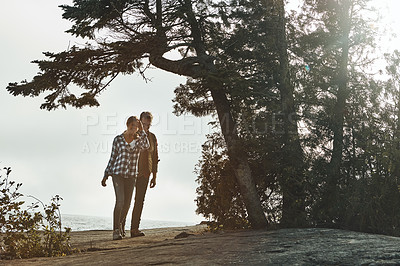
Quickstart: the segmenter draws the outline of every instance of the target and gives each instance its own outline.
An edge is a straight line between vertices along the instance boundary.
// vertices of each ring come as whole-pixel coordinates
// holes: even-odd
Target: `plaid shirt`
[[[132,148],[130,144],[127,143],[122,133],[115,137],[113,142],[111,154],[110,159],[107,166],[105,170],[104,176],[106,177],[114,175],[121,175],[127,178],[133,178],[137,176],[138,172],[138,163],[139,153],[141,149],[148,149],[150,146],[146,133],[143,131],[139,131],[139,137],[136,141],[134,148]]]

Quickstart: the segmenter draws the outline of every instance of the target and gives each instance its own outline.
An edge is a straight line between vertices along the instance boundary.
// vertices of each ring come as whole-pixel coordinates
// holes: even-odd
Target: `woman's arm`
[[[140,131],[139,132],[139,138],[137,142],[137,147],[140,149],[148,149],[150,146],[149,140],[147,135],[144,130]]]
[[[112,171],[112,167],[113,167],[116,160],[119,148],[118,143],[118,136],[116,137],[115,137],[113,142],[111,154],[108,164],[105,170],[104,177],[106,179],[112,174],[111,169]]]

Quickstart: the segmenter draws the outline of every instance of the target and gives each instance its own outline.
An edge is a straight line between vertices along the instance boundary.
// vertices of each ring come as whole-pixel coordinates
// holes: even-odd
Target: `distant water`
[[[62,214],[62,227],[70,227],[74,231],[100,230],[112,230],[112,217],[102,217],[90,216],[78,215]],[[162,221],[150,220],[142,219],[140,225],[140,229],[162,228],[169,227],[176,227],[191,226],[197,224],[194,222],[184,222]],[[126,229],[129,229],[130,220],[128,218]]]

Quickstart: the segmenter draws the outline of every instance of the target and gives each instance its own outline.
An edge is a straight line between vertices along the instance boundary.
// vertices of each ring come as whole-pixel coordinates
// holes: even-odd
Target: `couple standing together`
[[[144,236],[139,230],[139,224],[144,202],[145,195],[151,174],[150,189],[156,185],[156,178],[158,162],[157,140],[154,134],[149,131],[153,117],[150,112],[142,112],[139,119],[135,116],[129,117],[126,123],[127,128],[122,134],[118,135],[114,138],[110,159],[106,168],[101,184],[106,187],[106,181],[111,175],[114,188],[116,199],[113,216],[113,239],[118,240],[125,236],[125,223],[127,214],[129,210],[134,188],[136,187],[135,200],[132,216],[130,233],[131,237]]]

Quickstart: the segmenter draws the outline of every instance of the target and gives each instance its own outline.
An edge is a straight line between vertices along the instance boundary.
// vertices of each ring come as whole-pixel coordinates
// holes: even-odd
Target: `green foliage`
[[[391,235],[400,236],[400,211],[398,207],[400,202],[400,194],[397,188],[396,181],[389,177],[377,176],[375,175],[365,181],[365,179],[357,180],[346,189],[344,197],[348,200],[348,205],[345,209],[343,223],[345,227],[353,230]]]
[[[366,71],[373,61],[374,41],[377,35],[375,16],[371,9],[366,9],[367,1],[305,1],[303,13],[292,15],[288,24],[291,56],[291,71],[295,86],[296,105],[301,111],[302,133],[302,147],[305,152],[307,165],[306,180],[301,186],[306,194],[306,203],[309,223],[313,226],[335,227],[377,233],[400,235],[399,209],[400,155],[400,133],[399,52],[387,56],[388,63],[387,72],[390,77],[386,83],[381,81]],[[282,188],[277,181],[283,178],[282,170],[285,166],[290,167],[293,163],[282,151],[283,144],[279,100],[273,73],[277,71],[274,61],[274,43],[271,37],[274,27],[272,17],[255,16],[255,21],[248,13],[252,7],[257,7],[257,2],[242,1],[237,12],[225,13],[225,24],[234,19],[239,22],[225,40],[215,38],[216,42],[226,45],[219,46],[221,61],[227,71],[232,70],[226,83],[237,121],[237,128],[245,142],[243,152],[247,152],[265,212],[270,223],[279,222],[282,214]],[[228,176],[229,165],[209,144],[215,141],[215,137],[209,137],[204,147],[203,156],[199,164],[198,212],[217,221],[224,225],[224,216],[220,214],[221,204],[227,213],[230,206],[240,206],[237,201],[225,206],[222,197],[227,202],[240,192],[233,185],[222,191],[218,188],[224,181],[221,176]],[[333,174],[332,167],[333,139],[342,132],[339,174]],[[349,33],[346,37],[349,44],[349,58],[345,66],[339,64],[344,62],[343,49],[346,27]],[[344,2],[353,7],[350,25],[344,23],[346,10]],[[340,78],[344,67],[349,70],[345,88]],[[340,93],[345,99],[343,107],[337,104]],[[335,120],[341,112],[343,116],[343,122],[340,126]],[[231,184],[235,184],[235,179],[224,178]],[[271,35],[261,35],[269,28]],[[219,154],[226,152],[222,144]],[[328,179],[333,177],[336,181],[329,184]],[[238,218],[244,217],[230,212]],[[268,125],[269,120],[277,123]]]
[[[200,82],[192,79],[188,79],[185,85],[182,84],[174,90],[175,96],[173,102],[175,102],[174,109],[174,113],[177,115],[181,115],[188,112],[196,116],[203,116],[215,113],[215,107],[212,101],[211,96],[206,86]]]
[[[140,49],[133,44],[121,43],[115,43],[113,44],[104,44],[97,48],[90,45],[84,48],[73,47],[67,51],[59,53],[44,53],[50,60],[35,60],[33,62],[38,64],[41,71],[31,82],[23,81],[20,83],[9,83],[7,90],[14,95],[33,96],[37,96],[48,91],[49,93],[45,98],[45,102],[41,105],[41,109],[53,110],[61,107],[65,108],[69,105],[79,108],[86,106],[98,106],[99,104],[96,98],[120,73],[127,74],[133,73],[136,68],[140,68],[141,64],[136,57],[136,53],[130,49]],[[72,92],[69,87],[72,82],[83,89],[79,96]]]
[[[65,232],[61,232],[61,218],[59,201],[62,200],[58,195],[52,198],[50,205],[45,205],[39,201],[33,204],[26,209],[22,209],[22,206],[25,202],[21,200],[22,194],[18,192],[22,184],[9,180],[10,168],[3,168],[6,172],[5,176],[0,175],[0,249],[0,259],[4,259],[27,258],[43,256],[64,256],[73,252],[69,242],[70,238],[70,228],[65,228]],[[36,210],[39,208],[39,203],[43,205],[44,215]]]
[[[139,2],[131,0],[127,1],[117,0],[89,0],[91,1],[83,0],[73,0],[73,6],[62,5],[60,6],[64,11],[63,18],[72,21],[74,24],[71,29],[66,31],[77,36],[93,38],[96,30],[99,30],[113,23],[113,20],[120,18],[125,9],[129,9],[136,6],[140,6]]]
[[[214,221],[210,223],[211,230],[228,229],[249,228],[250,226],[247,220],[247,212],[240,192],[239,185],[235,177],[232,166],[228,158],[225,144],[221,134],[215,133],[207,136],[207,140],[203,145],[202,157],[197,165],[196,172],[199,175],[196,181],[200,184],[196,191],[198,195],[196,200],[197,206],[196,212]],[[266,154],[264,158],[256,158],[253,154],[260,154],[259,150],[250,149],[252,154],[248,154],[253,158],[250,162],[253,170],[252,174],[256,178],[256,182],[259,195],[262,202],[262,206],[267,216],[268,223],[271,225],[278,223],[281,216],[281,198],[276,178],[275,166],[271,161],[271,154]],[[248,140],[247,145],[260,148],[260,146],[253,144]]]
[[[226,228],[232,229],[241,228],[245,228],[249,227],[246,211],[235,176],[226,154],[226,150],[221,149],[221,136],[218,134],[209,136],[209,139],[203,146],[202,158],[197,165],[197,171],[198,177],[196,181],[201,185],[196,189],[198,196],[196,200],[197,206],[196,212],[212,219],[217,222],[217,228],[219,224]]]
[[[193,37],[190,33],[189,12],[191,6],[190,2],[180,1],[162,1],[162,11],[156,9],[156,1],[110,0],[99,1],[95,0],[74,0],[72,5],[60,5],[64,12],[62,17],[72,22],[72,27],[66,32],[88,39],[87,43],[81,47],[74,46],[65,51],[57,53],[45,52],[46,60],[34,60],[41,70],[31,81],[11,82],[6,89],[15,96],[19,95],[35,97],[46,92],[45,101],[41,106],[42,109],[53,110],[60,107],[65,108],[70,105],[79,108],[86,106],[99,106],[97,98],[117,76],[131,74],[137,71],[146,79],[144,74],[149,60],[153,63],[169,51],[184,51],[184,57],[181,61],[159,60],[161,68],[180,75],[193,76],[198,76],[206,63],[212,59],[193,57]],[[196,1],[196,11],[201,14],[205,29],[212,28],[213,23],[207,23],[207,18],[213,15],[204,13],[207,8],[203,1]]]
[[[280,48],[283,44],[277,39],[279,28],[278,22],[280,15],[277,11],[278,1],[233,1],[229,4],[225,3],[219,3],[219,7],[225,11],[223,19],[224,23],[231,26],[224,29],[214,36],[210,43],[210,49],[217,54],[219,59],[216,65],[222,70],[220,78],[224,80],[225,94],[229,95],[231,110],[236,122],[235,127],[239,134],[243,145],[241,151],[246,156],[251,169],[252,175],[255,180],[264,211],[270,224],[278,223],[282,217],[282,198],[284,191],[287,198],[286,203],[295,202],[302,190],[303,183],[294,181],[298,177],[302,179],[302,155],[292,149],[297,133],[292,130],[289,137],[284,134],[286,126],[283,111],[288,108],[294,108],[293,102],[284,99],[281,92],[279,78],[281,74]],[[179,110],[185,110],[192,113],[191,105],[186,96],[174,99],[179,103]],[[293,214],[298,220],[291,219],[292,224],[297,224],[302,219],[301,215]],[[203,159],[199,162],[206,168],[211,166],[201,162],[205,162],[203,152]],[[204,174],[202,178],[203,182],[212,176]],[[220,193],[213,187],[216,196]],[[291,113],[292,119],[296,116]],[[221,149],[227,149],[224,145]]]
[[[342,228],[395,235],[399,235],[399,213],[393,206],[400,204],[398,189],[398,176],[392,166],[397,164],[395,153],[396,141],[390,136],[396,136],[398,114],[390,109],[390,102],[386,99],[396,99],[396,83],[391,82],[389,90],[384,91],[385,84],[375,76],[368,74],[368,69],[375,58],[372,54],[375,46],[374,40],[378,35],[376,28],[369,25],[375,25],[377,15],[367,7],[369,1],[360,0],[336,2],[306,0],[302,14],[298,16],[297,22],[291,29],[298,28],[292,34],[293,50],[295,54],[294,74],[298,77],[299,97],[307,132],[304,141],[310,166],[308,173],[308,194],[309,218],[312,225]],[[309,71],[304,70],[304,64],[309,65]],[[348,52],[347,60],[344,51]],[[394,77],[394,73],[387,73]]]

